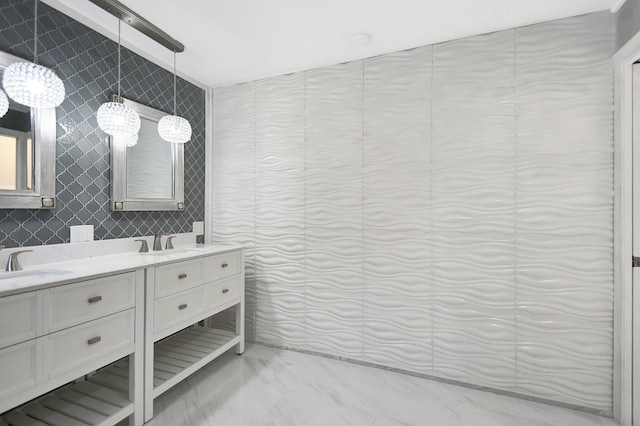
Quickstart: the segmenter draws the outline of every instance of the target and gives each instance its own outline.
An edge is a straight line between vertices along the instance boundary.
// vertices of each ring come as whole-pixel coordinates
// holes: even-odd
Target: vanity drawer
[[[50,289],[46,299],[49,315],[50,332],[53,332],[131,308],[135,305],[135,273],[127,273],[118,275],[61,286]]]
[[[203,259],[194,259],[196,260],[185,261],[177,263],[160,266],[155,268],[155,284],[156,282],[155,295],[156,299],[204,284],[203,283]]]
[[[206,282],[214,281],[226,277],[240,273],[240,257],[241,253],[236,251],[213,256],[209,257],[205,259],[205,276]]]
[[[205,302],[205,309],[209,310],[219,306],[223,305],[240,297],[241,279],[240,275],[239,275],[206,285],[204,298]]]
[[[42,334],[42,292],[31,291],[27,293],[9,296],[0,298],[0,349],[17,343],[24,342]]]
[[[199,287],[160,299],[155,301],[155,324],[154,331],[159,332],[167,329],[189,319],[203,312],[204,285]],[[185,327],[191,323],[185,323]]]
[[[86,364],[90,363],[114,352],[118,352],[130,346],[133,351],[134,335],[134,308],[126,311],[115,314],[54,333],[48,336],[49,340],[47,358],[51,378],[81,367]],[[102,364],[115,361],[115,359],[102,362]],[[79,371],[80,375],[85,373]]]
[[[2,401],[9,397],[19,392],[34,386],[43,381],[43,338],[38,339],[34,339],[0,350],[0,401]],[[0,413],[7,407],[2,407],[2,403],[0,402]]]

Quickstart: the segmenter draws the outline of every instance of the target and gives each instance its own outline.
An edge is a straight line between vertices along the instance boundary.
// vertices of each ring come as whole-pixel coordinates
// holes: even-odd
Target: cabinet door
[[[0,349],[8,346],[35,338],[42,334],[42,316],[41,312],[42,304],[42,292],[31,291],[27,293],[4,297],[0,298]]]
[[[1,401],[17,393],[34,386],[43,381],[43,338],[38,339],[34,339],[18,344],[0,350],[0,401]],[[0,412],[4,411],[0,408]]]
[[[46,308],[49,313],[49,322],[50,331],[53,332],[115,313],[132,308],[135,304],[135,273],[127,273],[51,288],[46,295],[45,300]]]
[[[190,326],[192,322],[191,318],[203,312],[204,287],[202,286],[189,290],[173,295],[159,299],[155,301],[155,332],[163,331],[172,327],[176,327],[180,326],[182,328]]]
[[[196,260],[183,261],[161,266],[155,268],[155,283],[156,281],[155,296],[156,299],[183,291],[187,289],[199,286],[203,284],[203,259],[194,259]]]
[[[240,295],[241,279],[240,275],[236,275],[236,276],[207,284],[205,290],[205,310],[211,310],[228,303],[239,299]]]
[[[98,368],[102,365],[95,365],[96,361],[113,353],[118,353],[130,347],[133,351],[134,335],[134,315],[135,311],[131,309],[54,333],[48,336],[49,342],[46,357],[51,378],[76,369],[80,375],[86,374],[86,370]],[[117,359],[103,362],[108,363]]]
[[[205,282],[209,282],[240,273],[240,252],[235,251],[233,252],[225,253],[209,257],[205,259]]]

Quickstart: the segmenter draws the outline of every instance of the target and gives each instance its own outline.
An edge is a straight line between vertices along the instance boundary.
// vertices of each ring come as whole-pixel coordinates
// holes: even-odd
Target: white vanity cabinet
[[[181,250],[169,250],[158,253],[96,257],[90,262],[59,263],[60,270],[67,268],[72,276],[57,281],[39,277],[27,282],[35,273],[15,275],[0,285],[0,426],[21,426],[62,425],[66,426],[115,425],[128,417],[131,425],[138,426],[153,417],[153,399],[232,347],[240,354],[244,351],[244,263],[242,247],[233,246],[200,246]],[[214,328],[209,317],[234,306],[236,311],[235,330]]]
[[[153,417],[153,399],[234,346],[239,354],[244,351],[244,265],[243,250],[237,249],[184,261],[161,265],[147,271],[145,355],[145,422]],[[213,328],[206,319],[232,306],[236,306],[236,326],[234,331]]]
[[[7,296],[0,298],[0,402],[1,424],[30,425],[52,424],[113,425],[133,414],[132,424],[142,424],[142,369],[144,271],[140,270]],[[126,388],[111,386],[108,380],[104,380],[99,372],[86,381],[73,382],[86,375],[137,352],[126,372]]]

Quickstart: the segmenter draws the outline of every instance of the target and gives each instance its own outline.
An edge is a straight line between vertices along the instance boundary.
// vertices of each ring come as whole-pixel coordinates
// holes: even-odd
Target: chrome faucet
[[[11,253],[8,258],[7,264],[5,270],[9,272],[12,271],[18,271],[22,270],[22,267],[18,260],[18,255],[22,254],[21,253],[31,252],[34,250],[19,250],[21,251],[16,251]]]
[[[149,253],[147,241],[143,239],[136,239],[135,242],[140,242],[142,243],[139,251],[141,253]]]
[[[162,242],[161,238],[164,236],[168,235],[168,234],[161,232],[157,233],[156,233],[154,237],[153,248],[154,251],[161,251],[162,249]]]
[[[175,249],[174,248],[172,241],[176,236],[174,235],[169,235],[167,239],[165,245],[165,250]]]

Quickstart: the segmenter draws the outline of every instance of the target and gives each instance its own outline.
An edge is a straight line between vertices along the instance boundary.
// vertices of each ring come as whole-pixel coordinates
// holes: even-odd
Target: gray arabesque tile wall
[[[191,121],[194,137],[185,147],[185,194],[186,208],[184,212],[111,212],[109,208],[109,149],[105,134],[98,128],[95,116],[97,110],[117,89],[117,44],[113,41],[41,2],[39,9],[39,62],[55,70],[65,83],[67,94],[63,104],[57,108],[57,207],[53,210],[0,210],[0,243],[9,247],[61,243],[69,241],[69,225],[94,224],[96,240],[145,235],[158,231],[175,232],[190,232],[192,222],[204,219],[204,184],[205,90],[178,78],[178,113]],[[124,48],[122,52],[122,96],[169,113],[172,109],[172,73]],[[0,3],[0,50],[31,60],[33,56],[33,0],[6,0]]]

